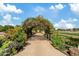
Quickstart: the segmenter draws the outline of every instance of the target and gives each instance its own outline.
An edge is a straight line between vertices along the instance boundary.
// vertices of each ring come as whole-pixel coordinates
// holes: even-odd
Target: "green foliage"
[[[41,31],[41,29],[45,30],[49,30],[47,31],[50,32],[50,29],[54,29],[53,25],[46,19],[41,16],[37,16],[39,17],[31,18],[33,17],[28,18],[24,21],[23,26],[24,30],[27,30],[27,28],[34,28],[38,27],[38,29],[40,29]]]
[[[3,26],[0,26],[1,30],[0,31],[5,32],[7,34],[5,38],[4,37],[0,37],[0,55],[4,56],[13,55],[17,53],[19,50],[20,52],[20,48],[21,50],[25,44],[25,42],[27,35],[25,33],[26,32],[30,32],[33,30],[31,29],[37,30],[38,28],[41,32],[41,30],[45,30],[45,33],[48,34],[51,32],[51,29],[55,29],[54,28],[50,22],[46,19],[40,16],[39,16],[35,18],[28,18],[28,19],[24,21],[23,26],[18,25],[14,26],[7,25]],[[55,45],[56,45],[60,44],[61,42],[59,39],[60,43],[57,42],[59,41],[55,40],[56,41]],[[54,39],[56,39],[55,37]],[[36,27],[37,27],[37,28],[36,29]],[[25,32],[24,31],[25,29]],[[31,33],[31,34],[32,34],[33,33]]]
[[[5,41],[6,40],[7,40],[5,36],[0,36],[0,48]]]
[[[9,54],[10,56],[10,53],[9,48],[8,48],[10,44],[12,41],[10,41],[6,40],[2,45],[0,48],[0,55],[5,55]]]
[[[12,48],[12,53],[13,55],[17,53],[17,50],[14,48]]]
[[[13,29],[14,27],[10,25],[5,25],[4,27],[3,25],[3,30],[1,31],[5,32],[9,29]]]
[[[77,35],[79,34],[77,32],[65,31],[60,31],[60,34],[59,34],[62,38],[64,42],[64,48],[65,46],[63,53],[64,51],[67,55],[68,53],[66,52],[71,50],[69,50],[72,46],[74,48],[78,48],[79,43],[79,39]]]
[[[60,50],[64,50],[65,46],[64,48],[64,42],[60,36],[59,37],[59,32],[58,31],[54,31],[52,37],[53,35],[52,39],[51,37],[52,45],[56,48]]]
[[[0,57],[3,53],[3,49],[0,48]]]
[[[22,28],[23,27],[15,27],[14,29],[10,30],[7,32],[8,36],[11,36],[9,38],[13,41],[20,43],[24,45],[25,43],[26,36]]]
[[[46,36],[47,34],[47,38],[50,39],[48,36],[49,35],[51,35],[51,29],[54,29],[53,24],[52,26],[51,22],[47,21],[49,20],[41,16],[36,16],[38,17],[31,17],[26,19],[23,23],[23,28],[26,34],[27,34],[27,38],[31,37],[35,32],[40,31],[38,32],[44,31],[45,33]]]
[[[0,32],[5,32],[9,29],[13,29],[14,27],[10,25],[6,25],[4,26],[0,25]]]
[[[22,27],[20,26],[11,27],[7,26],[6,28],[7,28],[6,34],[8,35],[4,36],[1,36],[0,39],[0,55],[3,56],[13,55],[17,53],[20,49],[22,49],[25,44],[25,42],[26,36]]]
[[[1,24],[0,26],[0,32],[4,31],[3,30],[3,26]]]
[[[13,41],[10,41],[6,40],[2,45],[1,49],[2,48],[3,49],[8,48],[9,44]]]
[[[0,49],[0,55],[2,56],[6,56],[13,55],[17,53],[17,49],[16,51],[15,47],[10,47],[10,43],[11,45],[12,41],[5,41]]]
[[[79,42],[79,38],[75,38],[67,36],[64,36],[66,40],[67,39],[70,41],[66,41],[65,39],[65,44],[75,47],[78,47]]]
[[[8,39],[4,36],[0,36],[0,55],[3,55],[5,53],[5,49],[8,47],[9,43]]]

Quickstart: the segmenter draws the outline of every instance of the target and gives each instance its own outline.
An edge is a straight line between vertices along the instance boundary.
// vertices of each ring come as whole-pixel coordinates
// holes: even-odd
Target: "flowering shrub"
[[[25,34],[22,28],[23,27],[17,27],[9,29],[8,29],[6,33],[7,35],[3,37],[1,35],[0,40],[0,55],[3,56],[7,56],[16,54],[18,51],[22,49],[25,44],[26,35]]]

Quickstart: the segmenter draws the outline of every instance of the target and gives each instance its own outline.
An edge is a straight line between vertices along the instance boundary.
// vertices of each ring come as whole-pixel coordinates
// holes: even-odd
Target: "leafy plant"
[[[9,27],[11,26],[6,26],[7,29],[6,34],[8,35],[4,36],[1,36],[0,39],[0,55],[3,56],[13,55],[17,53],[18,51],[22,49],[25,44],[25,42],[26,36],[22,27],[21,26]]]
[[[6,40],[2,45],[0,48],[0,55],[5,55],[9,54],[10,56],[10,51],[8,47],[9,47],[9,46],[12,41],[10,41]]]
[[[0,48],[2,45],[4,41],[5,43],[5,40],[7,40],[5,36],[0,36]]]
[[[52,36],[54,37],[51,38],[52,44],[53,46],[60,50],[64,50],[65,49],[64,45],[64,41],[62,39],[59,35],[59,32],[58,31],[54,31]]]

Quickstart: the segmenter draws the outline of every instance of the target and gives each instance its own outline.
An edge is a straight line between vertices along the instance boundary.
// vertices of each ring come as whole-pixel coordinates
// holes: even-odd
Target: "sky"
[[[78,28],[79,28],[79,4],[75,4],[69,3],[71,4],[63,3],[7,3],[3,4],[5,3],[0,3],[0,25],[14,25],[12,26],[22,24],[24,20],[25,20],[29,17],[35,17],[39,15],[41,15],[45,18],[49,20],[53,25],[55,28],[67,29]]]

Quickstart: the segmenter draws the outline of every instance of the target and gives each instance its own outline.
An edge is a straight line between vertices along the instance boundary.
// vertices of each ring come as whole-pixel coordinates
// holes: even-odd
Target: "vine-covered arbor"
[[[45,35],[44,36],[48,38],[49,39],[50,39],[51,33],[51,32],[54,28],[52,24],[46,19],[41,16],[36,17],[34,18],[35,17],[28,18],[24,21],[23,26],[24,29],[27,35],[27,38],[31,37],[33,34],[32,29],[33,31],[33,29],[38,27],[39,30],[43,30],[45,33]]]

